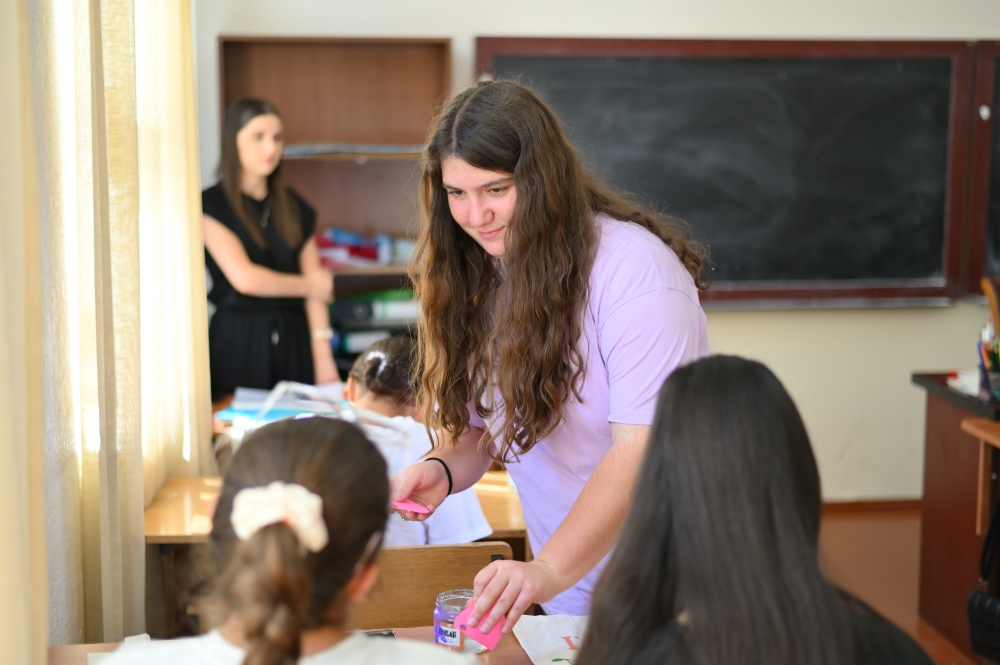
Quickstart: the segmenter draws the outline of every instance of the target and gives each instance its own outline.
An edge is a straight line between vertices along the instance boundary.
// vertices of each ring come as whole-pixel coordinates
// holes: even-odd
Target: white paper
[[[586,630],[589,616],[556,616],[522,616],[514,626],[513,632],[534,665],[549,665],[561,662],[572,665],[578,655]]]
[[[238,411],[255,411],[261,409],[271,392],[268,390],[237,387],[232,402],[228,407]],[[297,398],[293,395],[286,394],[280,398],[272,408],[293,410],[302,409],[304,405],[312,407],[322,407],[326,405],[311,401]],[[313,387],[333,404],[344,400],[344,384],[340,382],[317,385]]]

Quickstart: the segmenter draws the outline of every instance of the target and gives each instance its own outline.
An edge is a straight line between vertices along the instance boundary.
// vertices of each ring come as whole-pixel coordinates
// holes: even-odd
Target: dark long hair
[[[700,289],[704,251],[688,237],[681,221],[653,213],[587,174],[553,111],[527,87],[512,81],[481,82],[454,96],[436,120],[423,156],[420,201],[423,223],[413,263],[413,279],[423,312],[419,325],[417,366],[426,424],[461,434],[469,425],[468,401],[475,401],[482,416],[488,415],[482,397],[492,394],[494,379],[505,406],[503,429],[496,436],[496,458],[507,461],[527,451],[559,424],[563,405],[572,397],[578,398],[585,365],[579,347],[583,314],[598,235],[592,219],[597,212],[640,225],[658,236],[675,251]],[[517,199],[507,231],[502,274],[499,263],[461,229],[451,215],[442,180],[442,161],[452,156],[483,170],[513,174]]]
[[[250,433],[234,456],[225,478],[210,537],[211,589],[200,605],[200,611],[211,625],[235,615],[245,630],[249,650],[244,665],[293,665],[299,657],[301,632],[324,624],[343,622],[346,602],[341,592],[358,567],[374,557],[373,539],[384,530],[388,514],[389,489],[385,461],[355,425],[327,418],[276,421]],[[286,524],[275,524],[263,528],[246,541],[238,540],[230,520],[234,496],[243,488],[264,487],[274,481],[298,484],[321,497],[329,541],[321,551],[302,556],[298,538]]]
[[[246,97],[239,99],[230,106],[223,118],[221,154],[218,176],[230,204],[249,234],[260,247],[266,244],[260,227],[244,198],[241,188],[242,167],[236,140],[238,132],[254,118],[261,115],[273,115],[281,117],[274,105],[267,101]],[[282,161],[267,178],[268,193],[271,201],[269,219],[289,247],[296,248],[302,240],[302,229],[298,204],[289,192],[282,179]]]
[[[692,662],[720,665],[841,665],[858,662],[851,613],[843,597],[822,576],[816,557],[821,508],[820,478],[806,430],[795,405],[779,381],[763,364],[735,357],[713,356],[675,370],[660,391],[656,418],[634,494],[634,500],[614,554],[595,591],[590,625],[576,665],[661,663],[666,653],[689,653]]]
[[[410,372],[412,360],[413,346],[411,339],[406,336],[399,335],[379,340],[367,348],[355,361],[349,375],[363,388],[378,396],[391,398],[397,405],[404,405],[413,399],[414,387]]]

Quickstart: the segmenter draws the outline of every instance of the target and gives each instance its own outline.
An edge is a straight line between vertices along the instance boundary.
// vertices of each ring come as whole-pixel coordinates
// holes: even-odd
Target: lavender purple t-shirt
[[[595,218],[601,236],[590,279],[590,297],[585,310],[581,351],[584,356],[585,374],[581,403],[574,399],[564,406],[562,423],[548,436],[540,441],[518,461],[507,467],[519,491],[532,550],[539,553],[570,510],[590,476],[612,444],[611,423],[652,425],[658,391],[669,374],[677,367],[709,354],[705,316],[692,278],[673,251],[653,234],[637,225],[600,215]],[[588,615],[594,585],[608,558],[574,586],[543,605],[547,614]],[[486,423],[470,408],[472,426],[498,431],[500,407]]]

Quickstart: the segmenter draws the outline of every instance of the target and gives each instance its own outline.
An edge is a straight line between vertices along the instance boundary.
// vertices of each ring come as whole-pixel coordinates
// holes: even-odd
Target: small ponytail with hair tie
[[[349,374],[362,387],[380,397],[389,397],[399,402],[412,399],[414,388],[411,376],[412,340],[404,336],[395,336],[380,340],[372,345],[357,358]]]

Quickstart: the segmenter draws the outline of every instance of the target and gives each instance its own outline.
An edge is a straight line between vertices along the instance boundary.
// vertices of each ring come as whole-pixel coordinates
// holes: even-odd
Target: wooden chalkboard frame
[[[1000,169],[1000,165],[991,165],[992,139],[992,127],[1000,110],[994,106],[995,96],[994,86],[996,62],[1000,57],[1000,42],[977,42],[975,49],[975,77],[972,103],[970,108],[971,138],[971,170],[969,178],[969,228],[966,266],[965,293],[981,295],[980,279],[985,273],[985,263],[990,180],[991,166]],[[977,113],[982,104],[992,109],[992,117],[987,121],[982,120]]]
[[[706,301],[737,306],[873,306],[944,305],[959,297],[962,291],[963,230],[967,206],[967,180],[969,164],[973,46],[965,42],[865,41],[690,40],[574,38],[476,37],[476,77],[494,75],[493,63],[496,56],[581,56],[729,58],[892,58],[948,57],[952,64],[952,81],[944,226],[943,277],[932,279],[841,283],[830,281],[747,283],[718,283],[702,295]]]

